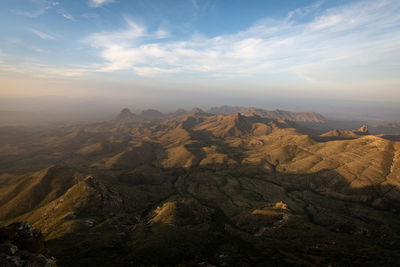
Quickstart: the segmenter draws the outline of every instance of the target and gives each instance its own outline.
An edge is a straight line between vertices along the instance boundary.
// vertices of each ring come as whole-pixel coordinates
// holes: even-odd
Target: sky
[[[178,98],[182,101],[201,99],[218,99],[224,104],[224,98],[235,99],[294,99],[378,101],[400,102],[400,0],[255,0],[249,1],[229,0],[0,0],[0,98],[32,97],[41,96],[96,97],[127,99]]]

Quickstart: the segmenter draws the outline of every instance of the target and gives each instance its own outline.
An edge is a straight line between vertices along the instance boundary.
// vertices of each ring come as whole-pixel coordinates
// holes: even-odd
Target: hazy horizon
[[[251,97],[239,99],[219,96],[209,99],[199,96],[190,98],[187,96],[163,98],[163,97],[147,99],[96,97],[80,97],[44,96],[38,97],[0,98],[0,124],[5,122],[19,124],[27,121],[32,123],[56,121],[83,122],[109,120],[115,118],[123,108],[128,108],[134,113],[139,113],[143,110],[150,109],[156,109],[166,114],[182,108],[188,110],[198,107],[206,111],[212,107],[228,106],[254,107],[269,110],[277,109],[297,112],[315,112],[319,113],[329,120],[356,120],[370,122],[400,121],[400,108],[396,102],[383,101],[356,101],[324,99],[307,99],[285,98],[255,99]]]

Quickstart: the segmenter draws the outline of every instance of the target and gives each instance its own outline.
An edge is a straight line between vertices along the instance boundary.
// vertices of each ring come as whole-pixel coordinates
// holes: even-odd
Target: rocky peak
[[[130,110],[129,108],[125,108],[123,109],[122,109],[119,115],[122,116],[129,116],[134,114],[130,111]]]
[[[358,129],[358,132],[365,134],[369,134],[368,127],[367,125],[364,125]]]

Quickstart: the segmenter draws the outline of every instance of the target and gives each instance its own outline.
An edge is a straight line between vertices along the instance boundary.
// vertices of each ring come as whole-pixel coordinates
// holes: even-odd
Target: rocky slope
[[[0,187],[1,196],[0,203],[1,214],[0,215],[0,222],[6,223],[14,221],[28,221],[36,228],[40,228],[45,236],[53,238],[57,236],[61,236],[74,231],[91,227],[100,221],[104,220],[104,217],[110,213],[115,214],[122,211],[122,201],[118,194],[108,189],[106,186],[90,175],[86,177],[70,168],[61,166],[52,166],[41,171],[15,178],[11,180],[2,180]]]
[[[31,225],[25,222],[17,222],[1,228],[0,229],[0,262],[1,266],[31,266],[35,267],[56,266],[56,262],[54,258],[45,257],[46,251],[44,240],[40,230],[33,229]]]

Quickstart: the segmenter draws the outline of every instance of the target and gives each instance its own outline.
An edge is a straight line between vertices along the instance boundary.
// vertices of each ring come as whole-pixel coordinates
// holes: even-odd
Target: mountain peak
[[[131,109],[128,108],[123,108],[120,113],[119,115],[125,116],[134,114],[129,110]]]
[[[121,110],[119,114],[116,118],[115,120],[119,122],[130,122],[138,120],[135,114],[131,112],[129,108],[125,108]]]
[[[364,125],[358,129],[358,132],[365,134],[369,134],[368,126],[366,125]]]

